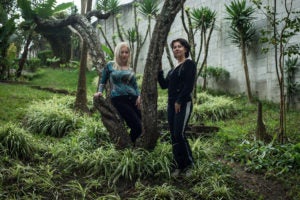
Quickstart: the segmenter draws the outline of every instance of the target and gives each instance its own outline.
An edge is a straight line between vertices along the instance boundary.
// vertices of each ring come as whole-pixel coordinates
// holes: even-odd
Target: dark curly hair
[[[178,38],[174,40],[173,40],[170,45],[173,50],[173,46],[175,42],[179,42],[182,46],[184,46],[186,50],[185,57],[185,58],[189,57],[191,47],[187,40],[186,40],[182,38]]]

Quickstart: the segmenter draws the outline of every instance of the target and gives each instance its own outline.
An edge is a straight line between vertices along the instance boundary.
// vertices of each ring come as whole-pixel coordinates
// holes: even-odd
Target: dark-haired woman
[[[168,89],[168,106],[167,110],[168,114],[168,122],[171,135],[172,148],[174,160],[174,170],[171,176],[177,176],[184,172],[188,177],[191,173],[191,168],[193,165],[193,159],[191,149],[185,135],[185,130],[187,126],[191,113],[192,109],[192,94],[196,72],[196,66],[194,62],[190,58],[189,60],[190,47],[189,43],[185,39],[179,38],[171,41],[171,46],[174,56],[177,61],[177,66],[173,69],[170,70],[165,79],[161,66],[158,75],[158,81],[162,89]]]

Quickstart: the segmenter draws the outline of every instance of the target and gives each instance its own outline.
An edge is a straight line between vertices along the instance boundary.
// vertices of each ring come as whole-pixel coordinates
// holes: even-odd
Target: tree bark
[[[141,143],[145,149],[153,149],[156,145],[157,140],[160,135],[157,128],[157,79],[158,67],[161,61],[170,28],[178,12],[179,12],[185,1],[186,0],[165,0],[163,7],[160,14],[157,19],[152,36],[147,56],[144,73],[143,79],[142,90],[142,121],[143,127],[144,137],[141,138]]]
[[[87,19],[83,16],[78,14],[74,14],[64,19],[52,20],[46,20],[38,18],[34,18],[36,23],[39,28],[62,28],[67,26],[70,25],[81,34],[82,38],[87,42],[89,50],[91,50],[89,52],[93,60],[93,63],[97,70],[98,74],[102,73],[101,72],[101,69],[105,66],[106,62],[105,61],[105,57],[103,52],[101,49],[101,44],[96,33],[94,29]],[[97,11],[98,15],[99,16],[104,17],[100,19],[105,19],[109,16],[108,14],[104,14],[104,15],[98,12]],[[94,12],[94,16],[96,16],[95,14]]]
[[[32,36],[33,32],[34,31],[30,30],[26,43],[24,47],[24,50],[21,57],[19,61],[19,65],[17,70],[16,73],[16,77],[19,78],[21,76],[24,66],[25,63],[27,58],[28,53],[28,49],[30,44],[32,40]]]
[[[259,140],[267,142],[268,137],[267,136],[265,124],[264,124],[262,116],[262,104],[259,100],[258,105],[258,109],[257,114],[258,112],[257,119],[256,135],[256,139]]]
[[[129,135],[124,125],[124,123],[117,110],[112,105],[109,101],[108,99],[104,99],[103,97],[94,97],[94,106],[100,111],[101,115],[102,121],[108,132],[109,132],[110,138],[114,144],[115,144],[117,149],[123,149],[130,146],[131,142]]]
[[[77,92],[75,102],[75,110],[77,110],[83,113],[89,113],[89,110],[87,106],[87,100],[86,81],[86,76],[87,62],[88,50],[86,42],[85,43],[85,39],[82,43],[81,53],[80,64],[79,74],[78,81]],[[91,9],[92,3],[91,5],[91,0],[85,1],[87,0],[82,0],[81,4],[82,8],[81,12],[84,14],[88,11],[92,10]]]
[[[60,61],[56,63],[52,63],[55,68],[59,68],[60,64],[64,64],[68,62],[70,60],[71,56],[70,50],[71,48],[71,31],[68,29],[64,27],[65,28],[50,28],[52,29],[46,28],[40,29],[38,26],[36,30],[38,32],[46,38],[49,43],[50,43],[53,54],[56,58],[60,58]]]
[[[246,53],[246,48],[244,42],[242,42],[242,59],[244,67],[245,76],[247,89],[247,93],[248,99],[250,103],[253,102],[252,94],[251,89],[250,80],[249,76],[248,67]]]
[[[87,99],[86,82],[86,78],[87,60],[87,44],[84,42],[82,43],[80,65],[79,70],[78,81],[75,103],[74,107],[76,108],[74,109],[83,113],[89,113],[89,110],[87,106]]]

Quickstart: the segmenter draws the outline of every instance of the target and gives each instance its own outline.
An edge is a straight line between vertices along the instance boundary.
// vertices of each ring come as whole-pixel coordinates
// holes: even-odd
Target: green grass
[[[39,86],[47,88],[62,89],[68,90],[70,92],[76,91],[77,87],[78,74],[78,70],[62,70],[47,68],[43,68],[38,70],[37,74],[35,74],[31,80],[26,84],[10,84],[0,83],[0,103],[1,107],[0,112],[0,125],[8,121],[20,121],[24,115],[25,110],[24,109],[35,101],[40,100],[50,99],[54,96],[63,96],[58,94],[54,94],[46,91],[37,90],[30,87],[32,85]],[[96,85],[97,81],[94,80],[97,76],[96,72],[87,72],[87,83],[87,94],[91,97],[96,90]]]
[[[78,74],[78,70],[73,70],[75,69],[69,70],[54,69],[48,68],[42,68],[44,69],[39,69],[37,73],[29,83],[31,85],[35,85],[52,88],[59,89],[63,89],[67,90],[71,92],[77,90]],[[96,84],[93,83],[94,79],[97,77],[97,73],[94,71],[87,71],[86,74],[86,79],[87,91],[89,95],[93,94],[96,90]]]
[[[34,89],[31,88],[26,85],[22,85],[18,84],[16,85],[4,84],[0,84],[0,103],[1,107],[0,112],[0,125],[1,125],[6,122],[13,121],[11,122],[16,122],[21,121],[25,113],[25,109],[36,100],[43,100],[51,98],[55,95],[53,94],[45,91],[41,91]]]

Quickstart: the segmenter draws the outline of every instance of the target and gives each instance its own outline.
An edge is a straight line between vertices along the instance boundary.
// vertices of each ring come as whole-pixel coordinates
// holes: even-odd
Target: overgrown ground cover
[[[220,128],[218,132],[214,133],[189,137],[195,159],[195,166],[191,177],[182,176],[178,178],[171,177],[169,170],[172,156],[167,134],[159,141],[155,150],[150,152],[142,149],[128,149],[121,151],[115,149],[109,138],[98,113],[88,116],[79,115],[73,112],[74,96],[58,94],[32,88],[32,84],[47,88],[65,89],[71,92],[76,90],[78,71],[44,69],[32,75],[26,84],[6,84],[0,83],[0,99],[1,105],[0,114],[0,199],[300,199],[300,136],[299,111],[290,111],[287,115],[287,136],[290,140],[282,146],[275,141],[265,144],[255,140],[256,118],[256,105],[248,104],[243,96],[218,95],[210,93],[199,93],[192,118],[190,123],[197,124],[202,123]],[[269,134],[273,135],[277,132],[279,114],[278,105],[263,102],[263,117]],[[96,89],[95,72],[88,72],[87,78],[89,106],[92,106],[92,95]],[[160,91],[158,108],[162,114],[166,104],[166,92]],[[166,130],[161,131],[166,134]]]

